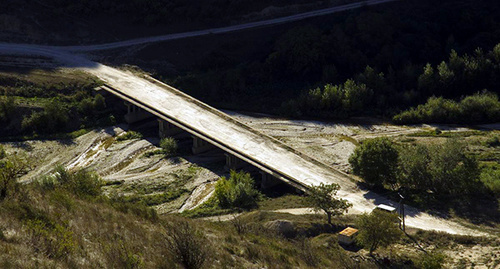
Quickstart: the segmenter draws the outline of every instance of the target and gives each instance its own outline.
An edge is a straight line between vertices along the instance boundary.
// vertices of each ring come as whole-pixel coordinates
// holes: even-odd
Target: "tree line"
[[[341,118],[354,115],[371,114],[391,117],[406,109],[423,103],[432,96],[447,98],[457,101],[464,96],[473,95],[486,89],[490,92],[497,93],[500,85],[499,75],[500,35],[497,30],[500,25],[500,8],[488,1],[408,1],[395,3],[382,8],[372,7],[308,21],[308,24],[291,29],[276,37],[263,36],[267,47],[252,51],[252,56],[243,60],[237,57],[246,44],[231,44],[209,53],[188,73],[168,76],[168,82],[203,100],[224,107],[249,110],[260,110],[294,116],[306,116],[330,118]],[[331,91],[332,87],[345,88],[356,84],[356,93],[364,95],[361,104],[353,102],[353,107],[346,106],[351,97],[345,95],[343,90]],[[337,102],[342,97],[345,102]]]
[[[499,174],[493,169],[482,169],[476,157],[468,153],[466,145],[455,139],[450,139],[442,144],[432,144],[428,145],[412,144],[396,145],[387,138],[366,139],[360,146],[359,145],[349,159],[354,174],[360,176],[367,184],[393,190],[402,190],[406,193],[423,202],[429,201],[453,199],[469,200],[473,197],[481,196],[482,198],[499,196],[498,189],[491,179]]]

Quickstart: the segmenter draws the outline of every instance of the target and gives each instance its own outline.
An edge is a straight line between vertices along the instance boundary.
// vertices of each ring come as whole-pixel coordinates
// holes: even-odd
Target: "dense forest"
[[[211,64],[200,64],[197,69],[175,77],[167,76],[169,82],[206,101],[222,106],[269,112],[280,113],[290,116],[304,116],[336,118],[357,115],[371,115],[392,116],[405,109],[423,103],[432,96],[447,98],[459,102],[463,97],[487,90],[492,98],[499,92],[500,56],[500,7],[491,1],[465,1],[407,1],[375,8],[368,8],[309,21],[307,25],[295,27],[279,37],[268,51],[251,61],[241,62],[230,53],[222,50],[211,54]],[[483,121],[499,120],[488,118]]]

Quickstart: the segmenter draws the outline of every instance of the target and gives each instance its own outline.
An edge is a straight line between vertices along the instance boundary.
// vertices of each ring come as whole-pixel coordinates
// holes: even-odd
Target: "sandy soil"
[[[116,190],[116,186],[105,187],[105,192],[110,193],[118,191],[125,195],[134,193],[135,186],[154,188],[154,186],[164,186],[170,183],[181,182],[177,187],[187,189],[190,193],[170,203],[157,206],[158,213],[165,213],[173,211],[191,209],[204,202],[213,192],[213,183],[220,175],[198,165],[203,158],[195,158],[196,164],[183,158],[175,158],[165,159],[160,155],[155,155],[151,157],[144,157],[145,152],[157,150],[158,138],[135,139],[122,141],[116,141],[116,137],[124,132],[126,126],[117,126],[93,131],[79,137],[73,141],[28,141],[20,143],[3,143],[8,152],[16,152],[28,155],[32,161],[33,169],[20,180],[24,182],[36,180],[45,175],[49,174],[56,165],[64,165],[68,170],[87,169],[97,172],[106,182],[120,182],[120,190]],[[213,159],[209,156],[203,159],[209,162]],[[184,178],[188,180],[178,180]]]
[[[348,158],[352,153],[360,140],[368,138],[383,136],[395,136],[420,132],[428,126],[416,127],[411,127],[390,125],[381,123],[365,124],[352,124],[316,121],[294,120],[283,119],[266,115],[248,115],[230,111],[223,111],[240,121],[265,134],[276,138],[288,145],[341,171],[348,172],[349,168]],[[363,121],[376,121],[374,120],[366,119]]]

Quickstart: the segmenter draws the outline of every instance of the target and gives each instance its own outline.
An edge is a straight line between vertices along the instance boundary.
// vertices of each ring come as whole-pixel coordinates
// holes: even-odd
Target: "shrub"
[[[3,160],[0,160],[0,201],[17,191],[18,185],[17,179],[24,174],[28,172],[29,166],[28,160],[16,155],[6,156]]]
[[[54,190],[60,188],[64,189],[82,198],[95,197],[99,196],[102,192],[101,188],[104,184],[97,174],[87,171],[83,170],[79,170],[75,172],[69,171],[61,166],[56,167],[53,175],[42,178],[39,182],[42,188],[50,190]]]
[[[352,167],[353,173],[363,178],[368,183],[377,185],[388,184],[393,184],[396,182],[396,178],[398,161],[398,152],[389,139],[385,138],[376,138],[374,139],[368,139],[355,149],[354,153],[350,156],[349,161]]]
[[[107,107],[106,106],[105,100],[103,96],[99,94],[98,94],[94,97],[88,97],[81,100],[77,103],[76,107],[78,112],[84,116],[90,116],[98,114]]]
[[[169,157],[170,156],[174,156],[177,154],[178,146],[177,142],[174,138],[170,137],[166,137],[166,138],[161,139],[160,143],[160,147],[161,147],[163,152],[165,156]]]
[[[254,182],[249,173],[237,172],[233,170],[230,174],[229,180],[223,177],[218,180],[215,186],[215,192],[214,196],[216,200],[218,205],[223,208],[230,208],[234,207],[243,208],[251,208],[257,206],[257,202],[261,196],[260,192],[254,188]]]
[[[416,108],[411,108],[398,114],[393,117],[393,122],[400,124],[429,123],[470,123],[474,124],[484,122],[498,122],[500,119],[500,102],[496,94],[485,91],[469,96],[458,102],[440,97],[430,97],[425,104],[417,106]]]
[[[122,141],[134,139],[142,139],[143,137],[144,136],[140,133],[135,131],[129,131],[124,134],[120,135],[115,139],[118,141]]]
[[[446,256],[445,255],[438,252],[432,252],[428,253],[422,253],[415,264],[419,267],[417,268],[428,269],[439,269],[443,268]]]
[[[2,96],[1,98],[0,96],[0,121],[8,121],[10,117],[15,110],[16,106],[16,104],[13,98],[14,97],[6,97]]]
[[[202,232],[198,230],[186,220],[177,220],[165,225],[166,233],[166,240],[167,250],[174,260],[183,265],[187,269],[202,268],[209,257],[209,253],[210,247],[209,242]]]
[[[482,168],[480,176],[480,181],[491,191],[498,197],[500,197],[500,165],[487,165]]]
[[[50,221],[46,221],[38,219],[34,219],[32,220],[28,220],[26,224],[30,235],[31,244],[36,252],[40,252],[46,255],[50,258],[62,258],[75,250],[75,243],[72,232],[64,226]]]
[[[66,128],[66,126],[69,121],[69,109],[61,102],[57,100],[53,100],[44,106],[43,111],[38,112],[34,112],[29,116],[23,118],[22,125],[22,129],[26,131],[33,131],[39,133],[49,133],[62,130]]]
[[[356,239],[369,249],[370,254],[379,247],[384,247],[392,244],[396,242],[400,239],[402,232],[399,228],[399,220],[397,214],[376,210],[367,215],[366,213],[358,217],[357,224],[359,228],[359,234]]]

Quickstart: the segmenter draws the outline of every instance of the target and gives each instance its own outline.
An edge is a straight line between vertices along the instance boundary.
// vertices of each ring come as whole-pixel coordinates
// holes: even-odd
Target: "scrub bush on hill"
[[[214,196],[218,205],[222,208],[252,208],[257,206],[257,202],[261,196],[260,192],[254,188],[254,182],[249,173],[239,172],[232,170],[228,179],[224,177],[220,178],[216,183]]]
[[[55,170],[53,175],[42,178],[40,183],[43,188],[49,190],[53,190],[61,188],[78,196],[82,198],[90,198],[99,196],[102,192],[101,188],[104,184],[97,174],[87,171],[83,170],[79,170],[75,172],[66,170],[63,166],[58,166]]]

